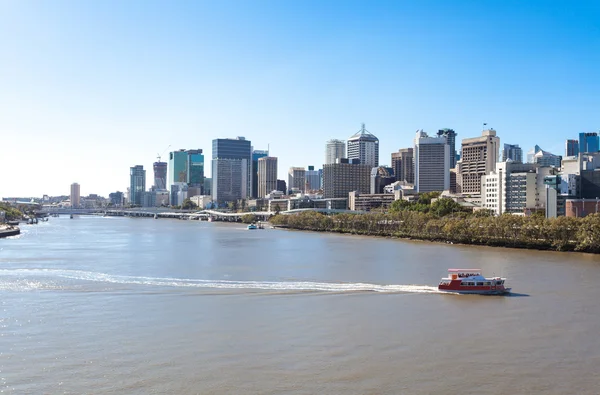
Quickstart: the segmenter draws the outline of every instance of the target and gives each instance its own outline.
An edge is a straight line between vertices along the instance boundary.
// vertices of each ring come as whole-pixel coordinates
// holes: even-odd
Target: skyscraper
[[[212,199],[220,204],[247,198],[248,194],[248,159],[236,159],[218,158],[212,160]]]
[[[570,156],[577,156],[579,153],[579,147],[578,140],[574,140],[570,139],[565,141],[565,156],[569,157]]]
[[[212,153],[213,163],[212,172],[213,186],[212,190],[214,199],[215,196],[235,196],[235,193],[231,194],[233,190],[228,187],[226,175],[219,175],[219,169],[223,169],[228,174],[237,174],[229,172],[234,168],[224,162],[222,166],[215,166],[215,160],[226,160],[243,161],[242,165],[246,166],[244,171],[243,178],[244,185],[240,188],[241,194],[237,199],[244,199],[250,196],[251,192],[252,184],[251,170],[252,166],[252,151],[251,142],[243,137],[238,137],[235,139],[214,139],[212,145]],[[219,190],[216,185],[222,186],[226,189]]]
[[[600,140],[597,132],[593,132],[591,133],[579,133],[579,153],[598,152],[600,149]]]
[[[204,157],[202,149],[194,149],[185,151],[187,155],[186,162],[186,183],[191,187],[199,188],[203,189],[204,183]]]
[[[336,139],[331,140],[327,141],[326,146],[325,164],[331,164],[336,163],[337,159],[346,158],[346,145],[344,141]]]
[[[277,157],[267,157],[261,157],[257,160],[258,164],[258,172],[257,179],[258,191],[257,193],[259,198],[263,198],[272,191],[277,189]]]
[[[462,154],[461,159],[457,165],[457,183],[461,193],[479,195],[481,192],[481,177],[495,170],[496,163],[498,162],[498,156],[500,140],[496,135],[496,131],[492,129],[482,131],[482,137],[468,138],[462,140]]]
[[[288,182],[287,186],[289,190],[298,190],[302,192],[306,192],[306,171],[304,167],[291,167],[288,172]]]
[[[372,168],[371,172],[370,185],[370,194],[379,194],[384,193],[384,187],[395,182],[394,170],[390,167],[382,166]]]
[[[202,188],[204,177],[204,157],[202,149],[191,149],[189,150],[181,149],[177,151],[170,152],[169,156],[168,177],[168,182],[167,187],[170,189],[173,184],[180,183],[185,183],[193,187]]]
[[[321,173],[323,173],[318,170],[314,170],[314,166],[308,166],[308,170],[305,173],[306,185],[306,189],[312,191],[316,191],[320,189],[321,187]]]
[[[457,133],[452,129],[444,128],[446,129],[440,129],[437,133],[438,137],[445,137],[450,148],[450,168],[455,168],[456,164],[456,156],[457,154],[455,144],[456,137]]]
[[[71,207],[76,208],[80,207],[80,185],[77,183],[72,183],[70,189],[70,197]]]
[[[430,137],[422,130],[418,130],[414,142],[415,189],[419,192],[427,192],[448,190],[450,186],[450,149],[446,137]]]
[[[361,164],[368,165],[372,167],[377,167],[379,164],[379,139],[365,129],[365,124],[363,123],[360,131],[353,135],[348,139],[347,146],[348,153],[347,158],[350,159],[359,159]]]
[[[142,165],[137,165],[130,168],[130,194],[129,198],[132,205],[142,205],[142,198],[145,191],[146,173]]]
[[[358,191],[359,193],[368,194],[370,191],[370,175],[372,168],[370,165],[348,163],[348,159],[343,159],[341,163],[329,164],[325,164],[323,170],[323,194],[324,198],[348,198],[349,192]]]
[[[395,176],[397,181],[404,181],[413,185],[414,181],[414,165],[413,148],[405,148],[403,149],[399,149],[399,151],[391,154],[391,161]]]
[[[511,144],[507,144],[505,143],[503,147],[502,156],[502,162],[505,162],[508,158],[514,162],[519,163],[523,163],[523,153],[521,148],[519,145]]]
[[[252,150],[252,175],[252,188],[250,196],[254,198],[260,197],[258,195],[258,160],[263,157],[267,157],[270,153],[268,151],[260,150]]]
[[[158,190],[165,190],[167,187],[167,162],[153,162],[154,180],[154,188]]]

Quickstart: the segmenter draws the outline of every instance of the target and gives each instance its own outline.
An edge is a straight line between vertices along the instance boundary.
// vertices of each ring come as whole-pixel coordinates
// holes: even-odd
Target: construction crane
[[[161,158],[164,154],[171,146],[170,144],[163,152],[162,154],[158,154],[157,152],[157,158],[159,163],[161,160]]]

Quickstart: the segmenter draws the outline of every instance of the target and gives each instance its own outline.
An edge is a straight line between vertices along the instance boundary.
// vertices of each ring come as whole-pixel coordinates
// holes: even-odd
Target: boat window
[[[498,282],[495,284],[500,285],[502,284],[502,281],[496,281]]]
[[[483,286],[485,284],[482,282],[477,282],[478,287],[479,286]]]

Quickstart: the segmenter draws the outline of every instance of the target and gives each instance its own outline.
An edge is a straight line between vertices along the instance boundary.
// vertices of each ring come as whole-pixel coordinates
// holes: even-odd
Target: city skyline
[[[0,75],[1,132],[2,138],[0,197],[19,196],[67,195],[72,182],[80,183],[82,196],[94,193],[104,196],[117,190],[125,191],[129,183],[127,169],[140,164],[148,171],[169,144],[172,150],[199,148],[210,158],[212,139],[245,136],[257,150],[269,148],[272,155],[278,157],[278,174],[286,174],[290,167],[314,165],[322,168],[324,143],[330,139],[347,140],[364,122],[380,142],[379,165],[390,165],[390,153],[412,146],[415,130],[422,129],[431,135],[443,128],[453,128],[461,139],[479,136],[484,122],[499,132],[504,143],[517,144],[526,152],[537,144],[553,154],[564,155],[565,140],[598,130],[597,110],[599,81],[595,67],[600,59],[600,36],[595,33],[594,21],[600,17],[599,4],[592,2],[569,3],[569,14],[557,3],[538,2],[485,4],[428,2],[322,4],[317,2],[237,4],[143,3],[81,3],[65,1],[54,3],[9,2],[0,4],[0,38],[6,71]],[[32,143],[40,152],[23,161],[23,153]],[[370,28],[357,30],[352,20],[363,20]],[[205,176],[212,173],[210,160],[206,160]],[[147,172],[146,184],[152,186],[151,175]]]

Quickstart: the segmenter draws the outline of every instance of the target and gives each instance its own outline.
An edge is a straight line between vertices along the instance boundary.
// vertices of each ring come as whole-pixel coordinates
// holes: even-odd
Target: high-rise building
[[[137,205],[141,206],[143,202],[142,201],[144,191],[145,193],[146,172],[141,165],[137,165],[130,168],[130,203],[133,205]]]
[[[461,159],[457,165],[457,185],[461,193],[479,195],[481,192],[481,177],[489,173],[494,170],[498,159],[500,140],[496,135],[496,131],[492,129],[482,131],[482,137],[468,138],[462,140],[462,154]]]
[[[373,167],[371,171],[370,182],[370,194],[380,194],[384,193],[384,187],[393,183],[396,181],[393,168],[385,166]]]
[[[333,139],[326,142],[326,147],[325,164],[331,164],[336,163],[338,159],[346,158],[346,145],[344,140]]]
[[[538,149],[533,156],[532,162],[542,167],[547,167],[549,166],[558,168],[561,167],[562,157],[558,155],[553,154],[547,151],[545,151],[538,146],[535,146],[540,149]]]
[[[301,192],[306,192],[306,171],[304,167],[291,167],[288,172],[288,182],[287,187],[288,185],[289,190],[298,190]]]
[[[154,188],[158,190],[165,190],[167,187],[167,162],[153,162],[154,180]]]
[[[324,165],[323,172],[323,198],[347,198],[350,191],[356,191],[367,195],[370,191],[370,175],[372,168],[370,165],[351,163],[346,159],[342,159],[337,163]]]
[[[455,168],[457,159],[456,158],[457,153],[455,144],[456,138],[457,133],[452,129],[445,128],[437,131],[438,137],[445,137],[450,148],[450,169]]]
[[[597,152],[600,151],[600,139],[597,132],[593,132],[591,133],[579,133],[579,153]]]
[[[222,203],[236,201],[239,199],[244,199],[248,197],[248,159],[234,159],[220,158],[212,160],[212,197],[215,202]]]
[[[262,150],[253,150],[252,153],[252,188],[250,196],[253,198],[258,198],[258,159],[269,156],[269,152]]]
[[[276,186],[276,190],[285,193],[283,194],[287,194],[287,188],[286,181],[284,180],[279,180],[278,178]]]
[[[195,149],[193,150],[187,150],[186,175],[186,182],[188,186],[202,189],[204,185],[204,157],[202,149]]]
[[[505,162],[508,158],[514,162],[519,163],[523,163],[523,153],[521,148],[519,145],[511,144],[507,144],[505,143],[503,147],[502,156],[502,162]]]
[[[565,145],[565,156],[569,157],[573,156],[577,156],[579,153],[579,144],[578,140],[568,139],[570,140],[566,140]]]
[[[450,186],[450,149],[446,137],[430,137],[422,130],[418,130],[414,142],[414,180],[416,192],[427,192],[448,190]]]
[[[356,159],[360,160],[361,164],[369,165],[371,167],[377,167],[379,164],[379,139],[365,129],[365,125],[363,122],[361,130],[350,137],[347,142],[347,148],[348,152],[347,157],[349,160]]]
[[[245,199],[249,197],[251,192],[252,184],[251,167],[252,169],[252,149],[251,142],[243,137],[238,137],[235,139],[214,139],[212,145],[212,149],[213,167],[212,171],[213,187],[213,198],[216,196],[237,196],[238,187],[232,187],[237,184],[237,180],[227,180],[228,175],[235,175],[237,178],[237,171],[233,171],[233,163],[228,165],[224,163],[220,166],[215,166],[215,159],[224,160],[243,161],[242,165],[246,166],[244,173],[241,181],[245,184],[239,188],[242,195],[236,199]],[[223,175],[219,174],[219,168],[227,173]],[[221,186],[226,189],[220,190],[216,186]],[[222,199],[217,200],[222,201]]]
[[[170,152],[169,155],[169,159],[167,177],[167,186],[169,190],[174,183],[183,182],[187,182],[187,152],[183,149],[179,149],[181,150]]]
[[[321,176],[322,172],[319,170],[315,170],[314,167],[309,165],[307,170],[305,174],[306,184],[306,189],[312,191],[316,191],[321,189]]]
[[[267,156],[265,157],[261,157],[257,160],[258,164],[258,176],[257,174],[258,196],[260,198],[264,198],[268,194],[277,189],[277,157],[271,157]]]
[[[77,183],[72,183],[70,189],[70,197],[71,207],[76,208],[80,207],[80,185]]]
[[[181,149],[177,151],[170,152],[169,156],[168,177],[168,187],[176,183],[185,183],[193,187],[203,187],[204,179],[204,157],[202,149],[191,149],[189,150]]]
[[[404,148],[396,152],[391,154],[391,161],[395,176],[397,181],[404,181],[413,185],[414,181],[414,165],[413,148]]]

